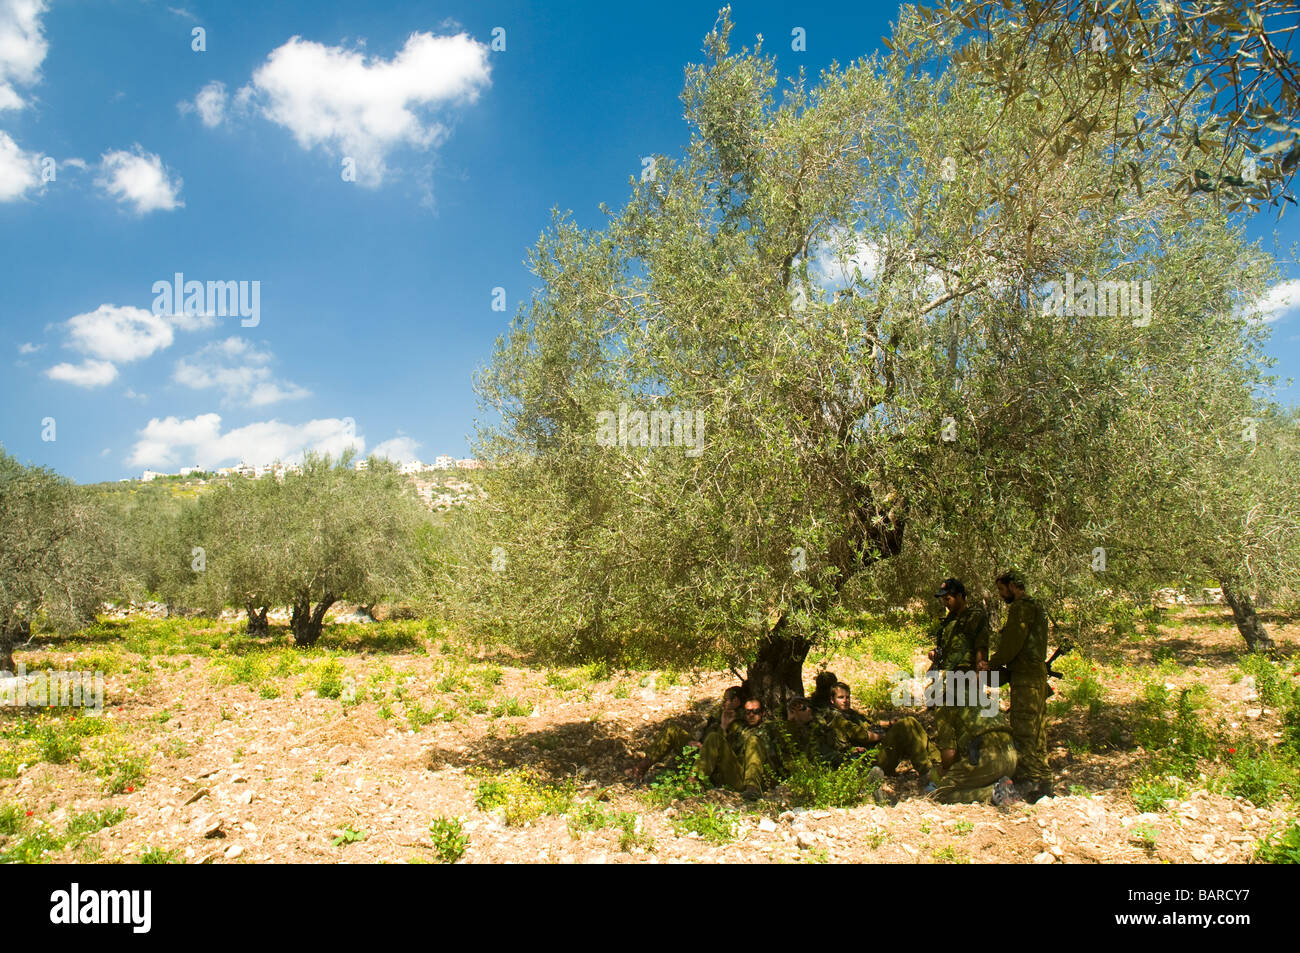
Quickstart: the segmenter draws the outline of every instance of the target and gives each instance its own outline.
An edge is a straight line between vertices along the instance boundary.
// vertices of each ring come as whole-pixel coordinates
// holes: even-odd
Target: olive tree
[[[334,603],[347,598],[367,605],[402,592],[411,581],[415,562],[415,537],[427,517],[411,486],[390,463],[372,458],[366,471],[352,468],[350,454],[335,462],[330,457],[307,454],[300,473],[287,473],[283,479],[236,479],[201,499],[191,521],[182,520],[175,545],[176,562],[188,565],[193,544],[203,548],[204,570],[192,572],[188,597],[204,606],[230,605],[248,610],[250,634],[265,633],[268,607],[282,605],[290,607],[290,629],[295,642],[303,647],[315,644],[322,632],[325,614]]]
[[[812,88],[801,72],[776,105],[774,63],[760,51],[731,54],[727,12],[706,40],[708,62],[688,69],[684,100],[693,135],[683,157],[657,160],[603,229],[584,230],[560,215],[529,258],[540,283],[478,381],[483,402],[501,422],[480,427],[479,454],[492,462],[472,546],[454,578],[468,595],[467,613],[523,645],[554,653],[746,664],[749,687],[772,705],[801,690],[801,665],[850,581],[895,559],[924,556],[933,581],[953,573],[984,580],[1014,562],[1054,598],[1097,589],[1093,552],[1097,528],[1122,524],[1143,501],[1171,492],[1204,444],[1187,408],[1232,405],[1264,380],[1261,354],[1241,305],[1260,292],[1267,265],[1211,201],[1168,204],[1160,188],[1126,188],[1101,201],[1110,166],[1109,144],[1097,136],[1060,163],[1026,162],[1038,143],[1036,104],[1004,102],[961,65],[932,70],[917,22],[903,19],[892,40],[896,53],[829,69]],[[1156,186],[1184,174],[1173,154],[1153,164]],[[1146,569],[1118,553],[1106,583]]]
[[[1009,110],[1016,102],[1032,103],[1038,115],[1030,158],[1037,163],[1064,159],[1096,137],[1111,144],[1108,190],[1148,183],[1156,155],[1149,147],[1154,140],[1170,141],[1185,162],[1181,175],[1156,185],[1173,197],[1202,192],[1225,196],[1232,210],[1297,202],[1290,190],[1300,160],[1300,64],[1293,49],[1298,22],[1294,0],[1009,0],[946,0],[916,9],[924,41],[935,57],[951,57],[990,87]],[[1135,115],[1124,104],[1135,92],[1142,96],[1143,109]]]
[[[0,449],[0,604],[0,670],[14,672],[13,649],[17,641],[31,636],[33,623],[39,619],[54,629],[69,629],[92,621],[104,598],[117,588],[116,553],[112,534],[107,530],[100,507],[80,488],[46,468],[26,466]]]

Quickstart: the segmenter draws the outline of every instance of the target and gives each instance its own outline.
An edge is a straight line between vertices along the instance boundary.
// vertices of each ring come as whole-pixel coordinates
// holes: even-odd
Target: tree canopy
[[[960,61],[935,70],[922,48],[920,23],[905,18],[893,35],[894,54],[827,69],[814,87],[801,72],[775,104],[776,68],[760,49],[731,54],[726,10],[706,41],[707,62],[688,69],[683,99],[693,136],[680,160],[662,156],[604,228],[585,230],[560,213],[529,259],[541,283],[478,380],[481,397],[502,423],[481,428],[478,454],[492,461],[475,540],[457,581],[469,591],[468,613],[522,644],[557,654],[668,658],[679,663],[717,656],[748,667],[750,686],[773,702],[800,688],[800,663],[851,581],[916,583],[956,574],[986,585],[997,567],[1015,563],[1054,598],[1120,583],[1144,565],[1118,547],[1099,581],[1093,558],[1097,535],[1171,493],[1212,442],[1233,433],[1268,382],[1259,326],[1248,310],[1271,274],[1271,264],[1211,200],[1168,203],[1165,192],[1186,170],[1156,162],[1146,185],[1128,184],[1107,196],[1113,145],[1102,136],[1085,138],[1058,162],[1038,162],[1040,106],[1059,109],[1091,79],[1069,74],[1036,101],[1005,102]],[[1142,110],[1139,89],[1122,99],[1127,116]]]

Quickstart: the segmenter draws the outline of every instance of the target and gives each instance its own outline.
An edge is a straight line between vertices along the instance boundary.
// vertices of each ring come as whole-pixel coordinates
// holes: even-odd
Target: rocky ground
[[[1220,609],[1185,609],[1161,641],[1134,641],[1098,650],[1075,665],[1099,667],[1106,697],[1096,712],[1057,705],[1049,729],[1052,764],[1062,796],[1007,810],[982,805],[942,806],[920,796],[916,776],[905,772],[882,790],[885,803],[826,810],[796,809],[782,792],[753,803],[719,791],[706,797],[725,831],[715,838],[686,830],[681,818],[702,805],[656,806],[647,787],[631,784],[623,770],[668,718],[698,718],[734,679],[723,673],[606,672],[596,669],[547,670],[407,624],[413,634],[398,645],[367,641],[368,625],[338,626],[328,640],[333,649],[303,654],[278,634],[235,664],[216,646],[238,627],[222,622],[154,657],[129,650],[100,630],[84,638],[31,646],[17,657],[29,668],[103,666],[108,673],[102,722],[71,757],[17,762],[17,741],[0,784],[0,806],[19,819],[0,831],[0,853],[36,831],[51,831],[45,861],[137,861],[146,853],[182,862],[362,863],[436,861],[429,828],[435,818],[459,818],[469,843],[461,862],[664,863],[699,862],[983,862],[1064,863],[1241,862],[1250,859],[1259,838],[1297,813],[1289,799],[1264,808],[1191,783],[1157,813],[1139,813],[1128,789],[1151,756],[1124,736],[1127,707],[1152,677],[1176,687],[1198,683],[1209,686],[1214,719],[1268,741],[1277,738],[1278,721],[1237,670],[1237,639]],[[522,767],[543,784],[573,785],[576,798],[565,815],[542,815],[520,825],[474,805],[483,782]],[[86,715],[9,710],[0,715],[0,730],[50,739]],[[817,660],[859,686],[898,668],[857,651],[834,652]],[[84,837],[58,837],[86,813],[109,811],[121,819]],[[569,823],[580,810],[594,806],[633,821],[586,830]],[[1273,626],[1285,656],[1295,657],[1300,625]],[[138,778],[120,771],[138,758]],[[18,723],[43,718],[30,732]]]

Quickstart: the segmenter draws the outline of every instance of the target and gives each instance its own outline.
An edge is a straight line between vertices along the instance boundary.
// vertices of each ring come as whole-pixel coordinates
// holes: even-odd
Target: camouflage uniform
[[[1017,752],[1010,728],[1002,723],[965,735],[960,741],[958,757],[944,775],[938,789],[931,794],[936,801],[948,804],[985,802],[991,800],[995,783],[1001,778],[1014,776],[1017,763]]]
[[[1046,758],[1047,639],[1048,629],[1046,614],[1036,601],[1028,596],[1022,596],[1010,604],[1005,625],[1001,631],[997,651],[989,661],[990,668],[1005,668],[1011,693],[1010,710],[1010,725],[1018,755],[1020,776],[1016,779],[1042,785],[1051,783],[1052,777]]]
[[[982,653],[987,658],[990,634],[987,614],[982,609],[969,605],[961,611],[948,616],[939,623],[936,641],[941,670],[961,676],[975,671],[977,653]],[[946,705],[941,695],[936,715],[936,743],[941,750],[955,749],[961,736],[979,729],[980,700],[977,692],[968,692],[960,704]]]
[[[733,724],[725,734],[719,727],[704,738],[696,770],[715,785],[726,786],[739,791],[750,789],[762,790],[766,786],[769,765],[771,758],[767,732],[762,724],[754,727]]]
[[[919,720],[910,716],[899,718],[891,725],[879,747],[878,764],[886,775],[893,776],[901,760],[908,759],[922,778],[937,784],[939,779],[940,751],[931,741]]]
[[[646,761],[653,764],[675,757],[692,741],[701,742],[710,732],[721,728],[721,705],[705,721],[700,723],[690,732],[677,723],[671,723],[664,727],[646,751]],[[738,727],[739,716],[728,731],[728,735]]]

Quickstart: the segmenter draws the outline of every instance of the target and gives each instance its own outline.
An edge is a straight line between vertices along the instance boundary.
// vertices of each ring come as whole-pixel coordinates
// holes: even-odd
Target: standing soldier
[[[1008,571],[997,577],[996,584],[1000,597],[1009,604],[1006,622],[1000,633],[997,651],[987,662],[980,665],[981,670],[1004,669],[1011,689],[1010,722],[1018,757],[1017,788],[1029,803],[1052,796],[1052,776],[1046,760],[1047,636],[1049,631],[1046,615],[1039,603],[1026,594],[1023,577],[1015,571]]]
[[[929,654],[939,674],[936,686],[944,689],[936,714],[936,744],[941,753],[942,766],[946,770],[955,760],[959,739],[976,729],[981,708],[981,701],[976,668],[988,655],[990,632],[987,615],[982,609],[967,604],[967,592],[962,582],[954,578],[947,578],[935,594],[943,603],[948,612],[936,629],[936,648]]]

